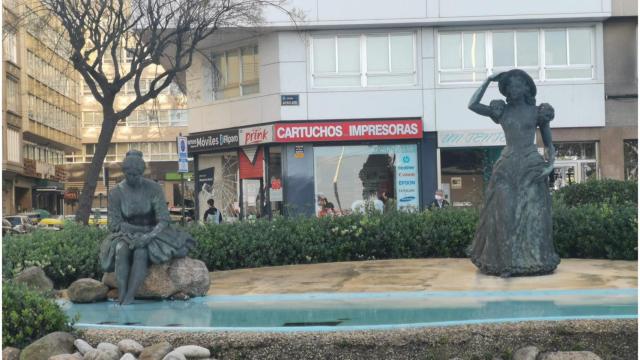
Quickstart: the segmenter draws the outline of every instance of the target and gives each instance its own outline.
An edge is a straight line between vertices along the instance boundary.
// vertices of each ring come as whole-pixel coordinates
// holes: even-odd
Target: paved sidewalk
[[[511,278],[505,279],[481,274],[468,259],[405,259],[403,260],[388,260],[299,265],[211,272],[212,281],[209,295],[246,295],[284,293],[330,292],[378,292],[401,291],[466,291],[572,289],[637,288],[637,261],[623,261],[568,259],[563,259],[554,274],[544,276]]]

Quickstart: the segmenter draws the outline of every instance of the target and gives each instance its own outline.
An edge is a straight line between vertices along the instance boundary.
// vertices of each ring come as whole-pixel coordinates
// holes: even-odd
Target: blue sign
[[[188,162],[186,158],[184,159],[179,159],[178,164],[179,165],[178,170],[179,173],[185,173],[189,172],[188,169]]]
[[[188,159],[188,154],[187,137],[182,136],[178,136],[177,140],[178,150],[179,159],[182,160],[183,158],[186,162],[187,157]]]
[[[299,104],[299,95],[281,95],[281,106],[298,106]]]

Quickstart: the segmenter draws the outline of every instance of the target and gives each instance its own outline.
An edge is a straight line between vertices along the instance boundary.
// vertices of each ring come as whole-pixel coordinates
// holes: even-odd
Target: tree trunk
[[[103,165],[105,157],[108,151],[117,122],[115,118],[113,109],[103,109],[103,121],[99,137],[91,163],[85,174],[85,179],[82,192],[79,199],[79,205],[76,214],[76,221],[87,226],[89,219],[95,191],[99,175]]]

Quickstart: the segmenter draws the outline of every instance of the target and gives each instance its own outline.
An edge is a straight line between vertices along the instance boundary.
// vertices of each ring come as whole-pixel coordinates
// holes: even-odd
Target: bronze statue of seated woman
[[[100,257],[102,267],[105,272],[111,272],[115,270],[120,304],[125,305],[133,302],[136,292],[145,279],[150,264],[162,264],[174,258],[185,257],[190,249],[195,246],[195,240],[188,234],[172,227],[163,191],[158,183],[142,177],[145,167],[142,151],[131,150],[126,155],[121,167],[126,178],[109,193],[108,218],[108,227],[111,233],[102,243]]]

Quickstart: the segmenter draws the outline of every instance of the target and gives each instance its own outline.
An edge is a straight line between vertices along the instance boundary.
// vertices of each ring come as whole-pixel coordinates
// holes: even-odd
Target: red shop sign
[[[240,179],[259,179],[263,177],[263,170],[264,152],[262,147],[260,147],[251,152],[247,151],[250,150],[245,148],[239,150],[239,171]]]
[[[422,119],[401,120],[383,120],[361,121],[339,122],[317,122],[295,123],[281,123],[274,126],[276,142],[306,142],[329,141],[377,140],[408,139],[418,139],[422,138]]]

